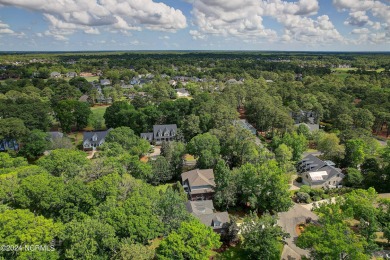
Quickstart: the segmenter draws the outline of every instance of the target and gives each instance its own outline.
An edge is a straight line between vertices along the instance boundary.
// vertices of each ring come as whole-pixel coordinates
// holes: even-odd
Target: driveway
[[[306,219],[309,218],[316,220],[318,219],[318,216],[309,210],[305,208],[298,204],[294,204],[294,205],[289,211],[280,213],[278,215],[279,219],[278,221],[278,225],[281,226],[284,231],[290,234],[290,238],[286,238],[287,245],[285,245],[283,251],[281,259],[286,260],[291,260],[295,259],[296,260],[301,259],[301,255],[309,255],[309,251],[298,247],[294,244],[298,236],[296,232],[296,226],[301,223],[305,223]]]

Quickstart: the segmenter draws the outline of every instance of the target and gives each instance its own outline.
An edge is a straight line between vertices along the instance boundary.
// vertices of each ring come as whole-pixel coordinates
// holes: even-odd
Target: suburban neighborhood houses
[[[0,259],[142,259],[146,260],[189,259],[285,259],[381,259],[390,253],[390,150],[389,61],[387,53],[360,53],[198,52],[114,52],[0,54],[0,245],[16,244],[53,245],[55,250],[50,252],[0,251]]]

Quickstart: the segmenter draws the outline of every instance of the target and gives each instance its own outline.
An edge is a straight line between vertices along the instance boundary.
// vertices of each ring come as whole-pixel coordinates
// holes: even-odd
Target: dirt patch
[[[297,227],[295,228],[296,232],[296,233],[299,237],[304,230],[306,226],[306,225],[302,223],[295,226]]]

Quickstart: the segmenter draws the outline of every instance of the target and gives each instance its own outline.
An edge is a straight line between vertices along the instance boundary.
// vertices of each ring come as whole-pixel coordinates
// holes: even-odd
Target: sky
[[[390,51],[390,0],[297,0],[293,1],[273,0],[102,0],[0,0],[0,51],[38,51],[133,50],[266,50],[289,51]]]

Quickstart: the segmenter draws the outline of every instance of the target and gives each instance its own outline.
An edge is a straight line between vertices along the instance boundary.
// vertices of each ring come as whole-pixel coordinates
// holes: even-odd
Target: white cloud
[[[0,0],[1,5],[15,6],[43,13],[45,17],[49,22],[49,30],[51,35],[60,35],[63,30],[74,32],[80,30],[89,33],[97,34],[99,31],[96,27],[105,26],[113,29],[128,30],[140,30],[144,28],[152,30],[167,31],[173,32],[186,27],[187,23],[186,18],[180,10],[171,7],[163,3],[158,3],[151,0],[59,0],[55,1],[41,0]],[[59,39],[64,40],[60,36]]]
[[[351,33],[354,34],[368,34],[370,32],[368,28],[355,28],[357,29],[353,29]]]
[[[278,39],[285,42],[291,41],[317,43],[344,42],[343,38],[326,15],[320,16],[315,19],[308,17],[317,14],[319,7],[318,0],[300,0],[296,2],[290,2],[279,0],[233,0],[229,1],[219,0],[194,0],[193,5],[194,26],[198,26],[198,30],[191,30],[190,35],[195,39],[204,39],[208,35],[216,35],[240,37],[253,42],[253,39],[263,38],[272,42]],[[262,18],[266,16],[272,17],[279,23],[284,26],[284,35],[278,37],[277,32],[271,29],[265,28]]]
[[[357,26],[361,27],[366,25],[368,23],[372,23],[369,18],[366,14],[366,11],[355,11],[349,13],[349,18],[343,23],[347,25]]]
[[[12,34],[16,33],[14,31],[10,29],[8,24],[4,23],[0,20],[0,35],[3,34]]]
[[[344,24],[358,27],[369,26],[377,32],[373,33],[372,34],[368,28],[364,28],[361,30],[353,29],[351,33],[354,34],[360,34],[356,42],[359,44],[370,43],[375,44],[386,43],[390,42],[390,28],[386,25],[390,23],[390,5],[382,1],[376,0],[333,0],[334,6],[340,11],[348,11],[349,15],[348,19],[344,23]]]
[[[91,27],[89,28],[85,30],[84,29],[84,33],[89,34],[94,34],[96,35],[100,34],[100,31],[96,28]]]
[[[13,36],[14,36],[21,39],[26,37],[25,33],[21,32],[15,32],[15,31],[11,29],[9,25],[5,23],[0,20],[0,36],[4,34],[4,35]]]

